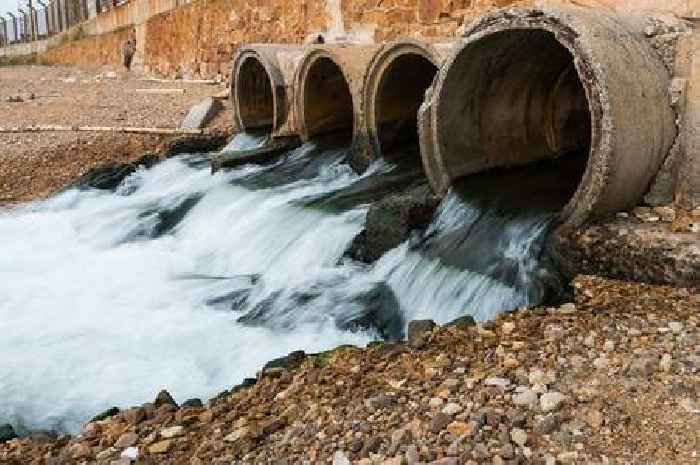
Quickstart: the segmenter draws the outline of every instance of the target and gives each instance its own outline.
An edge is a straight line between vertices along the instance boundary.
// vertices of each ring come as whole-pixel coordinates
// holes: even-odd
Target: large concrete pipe
[[[361,132],[363,125],[359,97],[368,63],[378,48],[374,45],[346,45],[322,45],[310,47],[296,71],[294,104],[295,122],[299,134],[304,141],[320,135],[335,133],[349,140],[354,140]]]
[[[362,99],[362,107],[364,114],[365,131],[373,157],[378,158],[384,156],[390,159],[409,156],[420,158],[418,143],[417,118],[419,109],[424,99],[426,90],[430,87],[440,66],[448,56],[453,44],[430,44],[411,39],[401,39],[384,45],[374,56],[368,67],[363,86]]]
[[[304,53],[302,47],[272,44],[251,44],[241,48],[234,59],[231,78],[231,100],[233,104],[234,119],[239,128],[246,131],[265,131],[277,136],[291,135],[295,131],[290,117],[291,112],[294,72],[297,63]]]
[[[496,167],[511,167],[549,158],[561,157],[577,151],[587,156],[585,172],[572,181],[574,195],[560,213],[561,227],[576,227],[589,219],[633,206],[640,201],[668,152],[676,136],[675,116],[668,99],[669,73],[643,36],[642,18],[623,17],[597,10],[575,8],[562,10],[502,10],[479,19],[468,28],[463,39],[439,73],[433,90],[420,112],[420,131],[422,155],[430,182],[438,193],[444,194],[456,178]]]

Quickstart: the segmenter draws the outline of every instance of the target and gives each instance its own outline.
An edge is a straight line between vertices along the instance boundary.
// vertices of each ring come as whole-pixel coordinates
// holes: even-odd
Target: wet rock
[[[120,409],[117,407],[112,407],[108,409],[95,416],[91,421],[92,422],[97,422],[105,420],[109,418],[117,415],[120,413]]]
[[[433,320],[414,320],[409,323],[408,328],[407,341],[409,346],[415,348],[421,348],[426,344],[429,337],[436,325]]]
[[[228,135],[223,132],[215,132],[205,135],[191,135],[179,137],[167,143],[165,147],[161,150],[162,154],[166,157],[170,157],[182,154],[207,153],[216,151],[224,147],[227,143],[228,139]]]
[[[384,340],[397,341],[403,339],[405,322],[399,303],[392,289],[386,283],[378,283],[368,291],[353,298],[352,301],[358,303],[362,309],[359,313],[350,315],[340,314],[336,319],[336,325],[342,330],[376,330]]]
[[[476,326],[476,322],[472,315],[465,315],[450,322],[445,326],[451,327],[455,327],[461,330],[465,330],[472,327]]]
[[[194,399],[189,399],[185,401],[182,405],[182,408],[201,408],[205,407],[201,399],[197,398],[192,398]]]
[[[10,424],[2,424],[4,425],[0,425],[0,443],[2,443],[13,439],[17,437],[17,436],[13,428]]]
[[[439,201],[429,190],[426,186],[421,186],[404,194],[389,196],[371,205],[367,215],[365,228],[354,240],[345,255],[355,260],[366,263],[372,263],[377,260],[388,251],[396,247],[408,239],[412,231],[423,229],[429,225]]]
[[[154,403],[154,407],[157,409],[164,405],[171,405],[177,409],[178,405],[167,390],[161,390],[156,397]]]
[[[71,186],[80,189],[88,189],[90,188],[104,190],[114,190],[120,185],[122,181],[136,171],[136,166],[131,164],[115,163],[108,163],[91,169],[72,184]]]
[[[270,361],[265,364],[263,368],[263,372],[266,372],[272,369],[279,368],[290,371],[293,371],[299,368],[299,367],[307,357],[306,353],[303,351],[294,351],[288,355],[283,357],[278,358]]]

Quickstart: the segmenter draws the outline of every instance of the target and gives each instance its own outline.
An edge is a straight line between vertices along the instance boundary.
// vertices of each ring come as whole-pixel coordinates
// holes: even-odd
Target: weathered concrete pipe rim
[[[295,125],[297,131],[302,141],[307,142],[313,137],[307,124],[305,112],[305,104],[307,96],[307,82],[309,73],[313,68],[314,64],[320,60],[324,59],[328,59],[340,70],[347,85],[352,101],[353,120],[352,135],[353,143],[358,132],[358,121],[356,114],[355,98],[349,73],[344,68],[342,62],[335,57],[333,53],[319,45],[315,47],[311,47],[304,55],[296,71],[294,79],[294,95],[293,102]]]
[[[286,107],[285,103],[286,95],[286,90],[283,76],[280,70],[265,57],[265,56],[255,49],[255,44],[250,44],[240,48],[233,61],[230,83],[230,93],[233,106],[234,119],[236,124],[240,129],[245,130],[246,126],[241,112],[239,93],[241,89],[240,73],[244,65],[250,60],[258,63],[263,67],[267,75],[273,96],[273,125],[272,132],[274,133],[285,119]]]
[[[614,129],[604,76],[599,67],[594,66],[595,60],[593,54],[578,41],[578,33],[570,26],[562,22],[556,17],[543,15],[537,10],[520,10],[518,17],[527,20],[516,29],[542,30],[551,33],[556,40],[571,53],[578,76],[584,89],[589,108],[591,129],[590,150],[585,171],[573,196],[559,214],[559,222],[565,226],[577,226],[583,223],[582,217],[587,217],[586,213],[578,211],[580,205],[593,205],[602,192],[611,168],[608,161],[612,155],[611,135]],[[439,72],[434,87],[436,96],[440,94],[453,64],[469,47],[487,37],[497,33],[510,31],[514,29],[512,25],[499,21],[512,10],[495,12],[478,20],[465,30],[462,39],[458,41],[453,52]],[[438,127],[439,110],[433,109],[430,115],[431,133],[436,139],[432,145],[436,150],[433,154],[434,160],[445,174],[446,172],[440,148],[445,145]],[[436,192],[445,195],[452,179],[436,178],[434,173],[428,173],[430,182]]]
[[[401,38],[385,44],[372,58],[369,64],[362,90],[362,107],[364,112],[365,132],[368,137],[374,159],[382,157],[381,146],[377,124],[377,100],[381,84],[386,72],[390,69],[395,60],[405,55],[417,55],[425,59],[438,68],[440,64],[440,56],[438,52],[431,44],[410,38]]]

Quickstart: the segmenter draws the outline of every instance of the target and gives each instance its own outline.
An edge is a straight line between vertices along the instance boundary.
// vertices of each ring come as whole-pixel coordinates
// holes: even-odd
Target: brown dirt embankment
[[[87,70],[65,67],[37,66],[0,66],[0,113],[3,127],[55,124],[59,125],[163,127],[177,127],[191,106],[206,96],[219,94],[226,89],[219,85],[185,84],[178,82],[158,82],[146,81],[136,74],[119,73],[115,76],[97,69]],[[127,162],[140,157],[147,151],[154,151],[169,138],[162,136],[106,133],[42,132],[43,133],[0,134],[0,203],[12,203],[33,200],[45,197],[96,165],[106,162]],[[185,93],[159,94],[143,94],[135,90],[148,88],[183,88]],[[227,127],[231,120],[227,101],[225,107],[211,126]],[[22,102],[7,102],[8,98],[21,96]]]

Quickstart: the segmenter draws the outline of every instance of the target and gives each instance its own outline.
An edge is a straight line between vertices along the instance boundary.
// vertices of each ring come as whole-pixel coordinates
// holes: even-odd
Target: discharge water
[[[540,263],[541,247],[555,212],[545,209],[519,214],[503,214],[503,207],[474,199],[474,192],[454,190],[442,204],[432,225],[370,266],[343,259],[344,252],[362,227],[369,202],[421,180],[420,173],[402,171],[387,163],[377,163],[359,177],[346,165],[347,150],[307,144],[285,155],[277,164],[210,174],[207,155],[182,155],[133,174],[114,192],[68,190],[47,200],[0,212],[0,424],[9,422],[20,430],[49,429],[73,432],[98,412],[114,405],[125,407],[150,401],[158,390],[166,387],[179,402],[192,397],[207,398],[255,374],[266,361],[298,349],[315,352],[343,344],[361,345],[380,336],[397,337],[411,319],[424,318],[445,322],[468,313],[485,320],[498,311],[539,302],[547,278]],[[236,142],[238,148],[262,142],[253,138]]]

